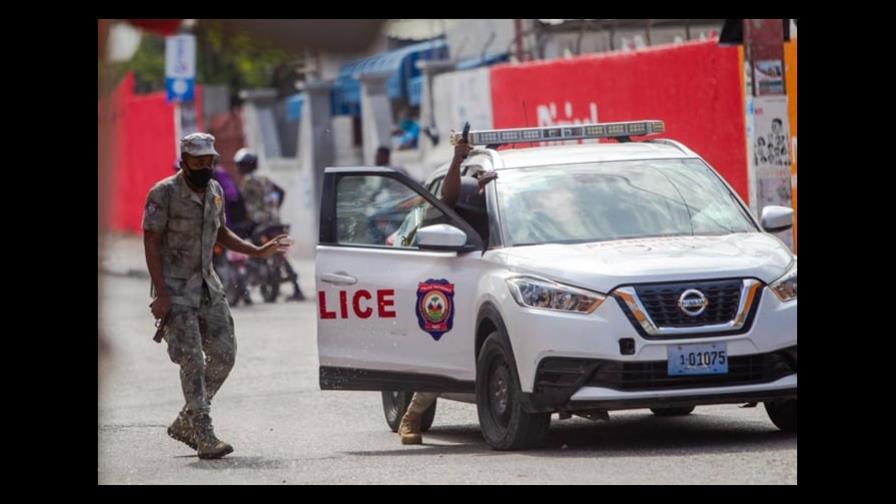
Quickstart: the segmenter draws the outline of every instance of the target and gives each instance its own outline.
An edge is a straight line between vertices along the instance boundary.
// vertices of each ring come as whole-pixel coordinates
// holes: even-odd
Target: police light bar
[[[487,130],[477,130],[469,131],[468,142],[473,145],[498,145],[518,143],[606,138],[623,138],[633,136],[640,136],[663,133],[665,129],[664,122],[659,120],[647,120],[624,122],[587,124],[568,126]],[[451,144],[456,144],[462,139],[462,133],[455,132],[450,135]]]

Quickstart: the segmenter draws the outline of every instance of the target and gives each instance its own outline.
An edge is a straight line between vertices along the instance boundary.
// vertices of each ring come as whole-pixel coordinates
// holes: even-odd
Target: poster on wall
[[[755,76],[758,96],[781,95],[785,94],[784,87],[784,74],[782,60],[763,60],[755,62]]]
[[[778,97],[756,97],[753,101],[753,114],[751,142],[751,161],[755,168],[757,183],[757,204],[759,216],[765,206],[775,205],[792,208],[791,163],[791,145],[789,132],[786,95]],[[793,249],[792,229],[775,234]]]

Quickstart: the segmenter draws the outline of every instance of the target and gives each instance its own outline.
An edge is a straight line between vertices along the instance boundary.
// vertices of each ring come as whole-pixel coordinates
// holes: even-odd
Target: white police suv
[[[324,180],[316,270],[319,317],[318,340],[321,390],[381,390],[388,424],[395,430],[413,391],[441,392],[443,398],[475,402],[484,439],[495,449],[520,449],[538,444],[548,430],[552,413],[605,419],[609,410],[648,408],[658,415],[687,415],[696,405],[763,402],[771,421],[782,430],[797,430],[797,259],[772,233],[792,226],[792,209],[766,206],[758,222],[735,192],[701,157],[678,142],[663,139],[630,141],[665,130],[661,120],[571,126],[469,132],[469,142],[477,146],[461,167],[464,173],[496,170],[499,178],[486,186],[487,238],[438,198],[447,166],[435,171],[424,187],[395,170],[377,167],[327,168]],[[612,137],[619,142],[494,150],[498,145]],[[432,423],[435,405],[424,416],[424,429]]]

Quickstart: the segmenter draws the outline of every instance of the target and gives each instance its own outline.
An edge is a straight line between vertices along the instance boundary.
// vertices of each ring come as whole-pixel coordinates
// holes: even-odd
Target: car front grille
[[[656,284],[636,285],[635,289],[642,304],[655,325],[659,327],[694,327],[728,323],[735,318],[740,300],[743,283],[739,278],[734,280],[712,281],[665,284]],[[684,292],[690,289],[694,289],[703,293],[709,304],[699,316],[692,316],[685,313],[678,305],[679,299]]]

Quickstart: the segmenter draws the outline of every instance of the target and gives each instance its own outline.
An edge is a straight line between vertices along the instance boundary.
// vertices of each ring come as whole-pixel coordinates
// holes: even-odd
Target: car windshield
[[[693,235],[718,235],[759,231],[734,196],[716,174],[700,159],[657,159],[653,160],[635,160],[547,166],[502,170],[496,182],[499,208],[506,236],[511,246],[551,243],[571,243],[647,237]]]

